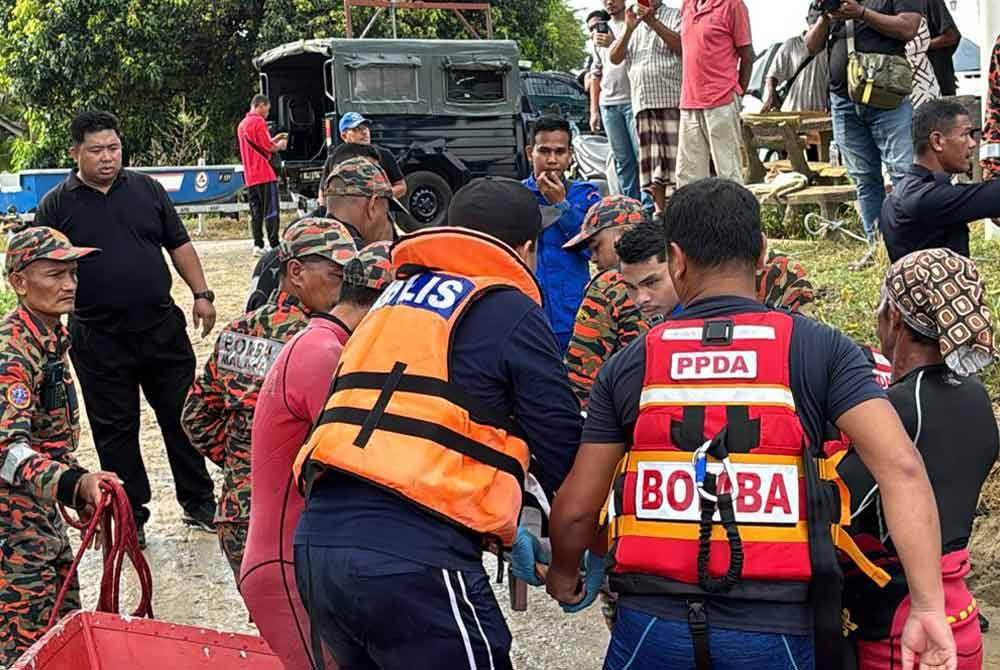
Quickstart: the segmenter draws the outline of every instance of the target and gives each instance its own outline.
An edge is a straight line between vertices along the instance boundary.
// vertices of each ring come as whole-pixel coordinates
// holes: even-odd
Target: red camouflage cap
[[[590,207],[585,217],[579,233],[563,245],[563,249],[570,251],[580,251],[590,239],[602,230],[612,227],[638,224],[645,219],[641,202],[624,195],[608,195]]]
[[[102,252],[99,248],[83,247],[75,247],[63,233],[49,227],[35,226],[23,230],[12,235],[8,242],[5,259],[5,272],[7,276],[15,272],[19,272],[35,261],[43,259],[62,261],[71,261]]]

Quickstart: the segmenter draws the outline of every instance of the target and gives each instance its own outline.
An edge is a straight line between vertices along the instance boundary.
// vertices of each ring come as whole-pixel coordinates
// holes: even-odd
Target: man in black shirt
[[[122,147],[116,118],[108,112],[86,112],[74,118],[71,127],[73,145],[70,150],[78,168],[40,201],[34,223],[64,232],[75,245],[103,248],[103,255],[80,262],[75,310],[69,323],[72,342],[71,357],[81,384],[95,445],[103,468],[115,472],[123,480],[143,542],[142,526],[149,516],[150,487],[139,446],[140,387],[157,416],[186,524],[214,532],[213,484],[202,458],[193,448],[180,426],[180,415],[186,392],[193,380],[196,360],[187,334],[184,315],[171,299],[171,275],[162,253],[166,249],[176,269],[194,294],[193,321],[205,337],[215,324],[214,294],[207,286],[200,260],[164,188],[154,178],[122,168]]]
[[[930,45],[927,55],[932,65],[939,85],[941,96],[954,96],[957,92],[957,82],[955,74],[953,58],[961,39],[961,35],[953,18],[944,0],[927,0],[927,6],[925,12],[931,37]]]
[[[1000,181],[966,184],[951,184],[952,175],[965,173],[969,170],[977,147],[976,132],[967,110],[959,104],[944,100],[935,100],[924,104],[915,112],[913,120],[914,143],[917,156],[909,171],[885,201],[880,220],[880,227],[890,259],[894,262],[913,251],[941,247],[946,247],[966,257],[970,256],[968,224],[981,219],[1000,216]]]
[[[348,112],[341,117],[338,128],[342,141],[347,143],[362,144],[371,144],[371,136],[370,121],[357,112]],[[404,175],[397,161],[391,152],[381,147],[376,146],[379,156],[379,162],[388,177],[393,189],[393,194],[397,199],[406,196],[407,188]]]
[[[856,185],[864,230],[870,239],[874,238],[876,223],[885,195],[882,166],[885,162],[894,184],[901,179],[912,161],[911,118],[913,110],[908,97],[896,109],[884,110],[849,100],[847,68],[848,60],[848,21],[854,25],[856,52],[905,56],[906,43],[916,35],[924,9],[924,0],[843,0],[838,10],[821,16],[806,35],[806,46],[813,55],[826,48],[829,57],[831,104],[834,138],[849,174]]]

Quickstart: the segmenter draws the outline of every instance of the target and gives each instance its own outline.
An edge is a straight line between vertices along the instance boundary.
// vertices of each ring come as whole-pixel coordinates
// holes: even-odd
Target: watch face
[[[214,302],[215,296],[214,292],[211,289],[195,294],[195,299],[205,299],[210,302]]]

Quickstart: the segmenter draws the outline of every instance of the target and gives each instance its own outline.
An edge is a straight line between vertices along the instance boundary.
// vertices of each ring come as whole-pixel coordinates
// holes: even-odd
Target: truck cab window
[[[449,69],[446,71],[447,81],[447,101],[457,103],[490,103],[505,100],[504,80],[505,74],[501,71],[491,70]]]

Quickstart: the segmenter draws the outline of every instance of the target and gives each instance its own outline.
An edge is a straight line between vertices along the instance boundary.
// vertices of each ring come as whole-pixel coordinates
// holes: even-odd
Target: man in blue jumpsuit
[[[535,195],[540,204],[561,210],[561,215],[556,221],[545,227],[539,239],[536,275],[544,295],[545,311],[556,337],[561,352],[565,354],[573,329],[577,312],[590,279],[589,252],[585,250],[573,252],[564,250],[563,245],[579,233],[582,223],[589,208],[600,200],[600,193],[594,185],[588,182],[566,180],[563,175],[569,167],[572,154],[571,143],[572,135],[568,120],[554,117],[542,117],[533,124],[527,155],[532,164],[532,176],[522,182]]]

